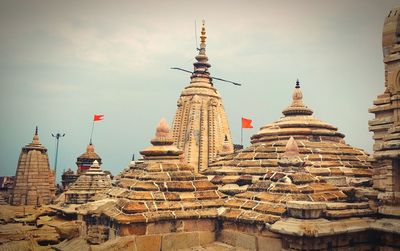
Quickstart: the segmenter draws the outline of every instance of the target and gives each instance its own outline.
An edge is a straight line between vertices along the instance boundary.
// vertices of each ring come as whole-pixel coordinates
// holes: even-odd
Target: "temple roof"
[[[97,159],[100,159],[101,162],[101,159],[99,155],[95,152],[94,145],[91,143],[87,146],[86,151],[86,152],[80,155],[77,159],[93,159],[93,161]]]
[[[39,150],[43,152],[45,152],[48,150],[40,143],[39,139],[38,130],[38,126],[36,126],[34,135],[31,143],[30,143],[23,147],[23,150],[29,151],[32,150]]]
[[[291,105],[282,111],[284,115],[281,119],[261,127],[259,131],[251,137],[251,146],[233,154],[223,156],[211,163],[205,173],[208,174],[214,184],[218,184],[222,187],[227,184],[236,184],[242,187],[238,192],[247,189],[246,185],[252,184],[254,180],[277,168],[278,162],[284,154],[287,141],[292,137],[297,141],[299,151],[305,167],[309,172],[327,181],[340,186],[347,186],[354,184],[368,187],[372,185],[372,170],[367,160],[368,154],[362,150],[346,144],[342,133],[338,132],[337,128],[314,117],[311,109],[304,105],[300,84],[297,82],[293,93]]]
[[[303,167],[304,162],[301,157],[296,142],[292,136],[287,142],[284,154],[282,154],[279,163],[284,163],[284,165],[279,164],[276,170],[265,173],[263,177],[251,184],[246,191],[238,194],[226,200],[224,206],[228,209],[220,217],[225,220],[252,223],[267,223],[272,224],[284,217],[290,216],[298,218],[343,218],[353,216],[369,215],[373,213],[367,202],[356,204],[362,209],[351,211],[338,211],[336,207],[341,207],[342,209],[353,208],[350,203],[345,203],[347,196],[336,186],[323,181]],[[318,214],[290,214],[293,208],[297,209],[312,210],[317,210]],[[333,210],[326,210],[328,205]],[[322,211],[326,211],[324,216]]]
[[[67,197],[66,200],[67,203],[76,204],[82,204],[92,200],[91,198],[96,194],[104,191],[112,187],[112,183],[111,178],[105,173],[101,169],[99,164],[96,159],[88,170],[84,173],[79,176],[77,180],[73,183],[65,193]]]
[[[144,158],[132,165],[128,171],[124,171],[114,187],[109,191],[106,197],[115,199],[115,206],[105,208],[103,213],[120,223],[139,222],[150,222],[158,220],[163,220],[181,218],[215,218],[217,215],[217,207],[222,206],[224,195],[216,190],[216,186],[209,182],[205,176],[194,172],[194,167],[186,163],[182,155],[182,151],[174,146],[170,131],[166,122],[163,118],[157,126],[155,137],[151,141],[152,145],[141,152]]]

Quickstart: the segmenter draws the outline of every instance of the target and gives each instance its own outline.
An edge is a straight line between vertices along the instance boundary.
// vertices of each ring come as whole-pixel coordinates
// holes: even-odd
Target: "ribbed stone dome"
[[[226,184],[237,184],[242,187],[237,192],[245,190],[246,186],[278,167],[278,161],[285,152],[285,145],[292,136],[298,144],[300,156],[304,161],[304,166],[308,172],[319,177],[332,184],[340,186],[351,186],[355,185],[363,187],[372,185],[372,170],[367,160],[368,154],[362,150],[351,146],[345,143],[343,134],[338,132],[337,128],[314,117],[311,109],[304,105],[300,85],[297,81],[291,105],[283,111],[284,116],[278,120],[261,127],[259,131],[251,137],[251,146],[233,154],[222,156],[211,164],[206,172],[213,183],[222,186]]]

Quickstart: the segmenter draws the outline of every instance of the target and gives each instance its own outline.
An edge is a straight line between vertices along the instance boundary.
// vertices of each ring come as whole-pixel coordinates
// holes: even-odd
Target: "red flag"
[[[252,121],[251,119],[243,118],[242,116],[242,128],[253,128],[252,124],[251,126]]]
[[[100,121],[104,119],[104,115],[100,114],[95,114],[93,119],[94,123],[96,121]]]

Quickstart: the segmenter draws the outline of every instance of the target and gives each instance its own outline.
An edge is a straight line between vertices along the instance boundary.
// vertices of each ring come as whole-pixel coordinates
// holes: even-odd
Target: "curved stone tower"
[[[374,134],[373,138],[375,139],[373,159],[373,166],[375,170],[374,181],[374,188],[380,191],[379,198],[384,205],[379,208],[380,213],[400,217],[400,117],[400,6],[391,10],[385,20],[382,37],[382,42],[385,71],[385,91],[374,100],[374,106],[369,109],[370,112],[375,114],[375,118],[369,121],[370,129]]]
[[[208,70],[211,66],[208,62],[208,58],[206,54],[206,31],[203,23],[201,34],[201,41],[199,53],[196,57],[196,61],[194,64],[194,70],[191,79],[190,85],[183,90],[180,97],[177,102],[177,108],[173,123],[173,136],[176,146],[184,151],[185,159],[192,165],[196,167],[196,172],[204,170],[208,167],[209,160],[214,158],[219,153],[228,151],[233,153],[233,144],[226,114],[222,102],[221,96],[215,87],[213,86],[212,79]]]
[[[35,134],[31,143],[22,148],[20,155],[16,172],[15,181],[12,193],[11,200],[11,205],[36,205],[49,204],[54,197],[54,177],[50,168],[47,150],[39,141],[38,128],[36,127]]]
[[[236,186],[227,186],[228,192],[235,193],[232,189],[237,189],[237,192],[242,192],[257,179],[274,170],[279,166],[278,162],[284,153],[287,141],[292,137],[297,141],[300,155],[304,162],[304,167],[308,172],[329,183],[342,187],[354,187],[360,194],[360,198],[369,193],[363,188],[372,186],[372,169],[367,161],[368,155],[363,150],[355,148],[345,143],[343,134],[338,132],[337,128],[314,117],[312,110],[303,104],[303,97],[299,82],[297,82],[292,98],[292,104],[283,111],[283,117],[276,121],[261,127],[259,131],[251,137],[252,145],[237,153],[224,156],[212,163],[206,173],[211,176],[211,181],[222,186],[226,184],[237,184],[241,189]]]

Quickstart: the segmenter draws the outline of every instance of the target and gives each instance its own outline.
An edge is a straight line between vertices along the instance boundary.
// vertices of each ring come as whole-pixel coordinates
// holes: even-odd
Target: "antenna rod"
[[[194,73],[188,70],[183,69],[178,67],[171,67],[170,69],[178,70],[193,74]]]
[[[238,86],[242,86],[240,85],[242,84],[231,81],[219,78],[215,77],[211,77],[214,79],[219,80],[225,82],[231,83]]]
[[[198,46],[197,35],[197,24],[195,19],[195,31],[194,29],[195,33],[195,36],[196,50],[199,50]]]
[[[241,86],[241,84],[239,83],[227,80],[215,77],[211,77],[209,78],[213,79],[229,83],[233,84],[237,86]],[[183,71],[188,73],[193,74],[193,72],[188,70],[183,69],[178,67],[171,67],[170,69],[178,70]]]

